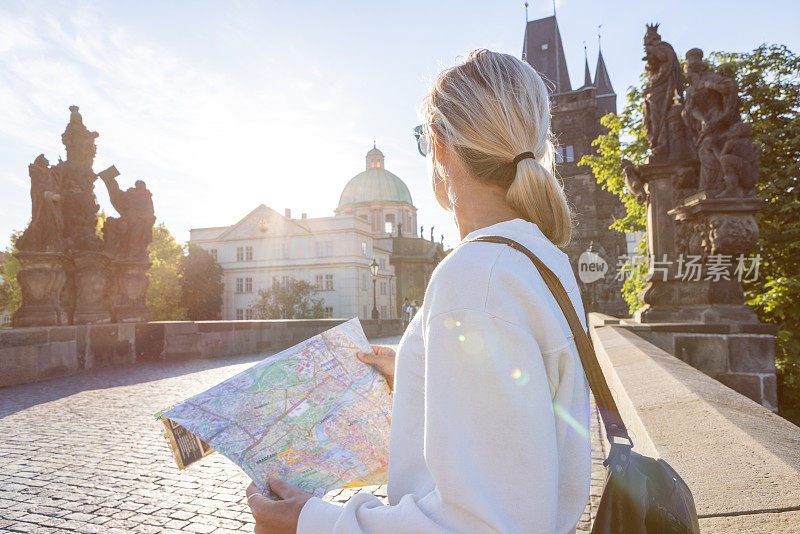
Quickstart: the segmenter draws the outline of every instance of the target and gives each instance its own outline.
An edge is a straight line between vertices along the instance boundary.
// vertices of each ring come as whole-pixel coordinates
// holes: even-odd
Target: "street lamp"
[[[376,293],[376,284],[378,273],[379,265],[374,256],[371,265],[370,263],[370,268],[373,284],[373,302],[372,319],[379,319],[380,316],[377,308]]]

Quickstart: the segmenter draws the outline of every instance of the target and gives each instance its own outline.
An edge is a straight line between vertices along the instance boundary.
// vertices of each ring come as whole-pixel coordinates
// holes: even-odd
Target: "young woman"
[[[308,495],[279,480],[270,480],[271,488],[284,499],[273,503],[250,487],[248,500],[256,520],[256,533],[557,533],[573,532],[589,497],[590,465],[588,385],[565,317],[528,257],[506,245],[469,241],[481,235],[499,235],[518,241],[544,261],[561,280],[583,322],[584,310],[568,257],[556,247],[570,241],[572,219],[561,185],[553,175],[554,148],[551,142],[549,96],[541,77],[529,65],[510,55],[478,49],[461,64],[440,74],[423,104],[424,123],[419,130],[420,151],[427,156],[434,194],[443,208],[453,213],[462,240],[432,274],[420,312],[414,316],[398,347],[396,363],[392,349],[374,346],[375,355],[361,355],[363,361],[376,365],[393,383],[394,396],[388,480],[388,507],[368,493],[356,494],[343,509]]]

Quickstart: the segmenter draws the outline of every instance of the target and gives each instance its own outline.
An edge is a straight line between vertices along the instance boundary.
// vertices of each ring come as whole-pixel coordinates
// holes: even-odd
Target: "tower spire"
[[[588,56],[586,40],[582,43],[584,44],[585,64],[585,74],[584,87],[588,87],[592,86],[592,80],[590,71],[588,63]]]
[[[598,56],[597,65],[594,77],[594,82],[597,89],[597,97],[611,94],[615,94],[606,67],[601,48],[598,51]],[[599,33],[598,38],[599,40]]]
[[[598,49],[601,49],[601,32],[602,24],[599,24],[598,27],[597,33],[598,45]]]

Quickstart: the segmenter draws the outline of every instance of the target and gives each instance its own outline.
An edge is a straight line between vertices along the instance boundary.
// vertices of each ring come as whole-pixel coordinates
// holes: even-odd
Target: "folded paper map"
[[[241,467],[263,492],[268,492],[267,478],[275,476],[318,496],[334,488],[385,483],[388,459],[391,401],[390,390],[384,378],[371,367],[357,359],[356,352],[371,352],[370,345],[357,318],[344,323],[272,356],[225,381],[167,410],[154,414],[163,422],[179,468],[183,468],[216,450]]]

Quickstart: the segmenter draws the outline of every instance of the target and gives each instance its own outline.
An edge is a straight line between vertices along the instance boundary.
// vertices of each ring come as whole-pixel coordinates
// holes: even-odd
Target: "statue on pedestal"
[[[119,214],[119,218],[110,217],[106,219],[102,229],[106,250],[113,257],[114,285],[113,317],[116,322],[141,321],[149,321],[149,311],[146,306],[146,293],[148,285],[147,271],[151,265],[147,248],[152,240],[153,228],[156,219],[151,194],[143,181],[137,180],[134,187],[122,192],[115,178],[120,174],[114,166],[98,174],[107,188],[112,205]]]
[[[619,325],[633,327],[638,335],[773,410],[777,404],[774,358],[774,326],[760,323],[754,311],[746,306],[741,283],[746,266],[759,260],[747,257],[757,247],[758,227],[754,216],[762,201],[754,194],[758,178],[758,152],[749,138],[750,128],[740,120],[738,88],[735,80],[714,71],[703,59],[703,52],[695,47],[686,53],[685,73],[688,86],[683,94],[684,76],[672,47],[658,36],[657,25],[648,25],[644,40],[647,56],[644,121],[651,152],[646,164],[639,166],[623,159],[622,166],[626,187],[638,202],[646,205],[649,272],[639,298],[644,305],[636,311],[634,320],[621,320]]]
[[[122,301],[136,309],[124,320],[148,320],[144,300],[148,282],[145,274],[150,264],[147,257],[147,246],[152,239],[152,228],[155,220],[151,195],[142,182],[123,193],[113,179],[118,174],[113,166],[99,174],[108,185],[113,204],[121,216],[107,224],[109,240],[107,244],[97,235],[98,213],[99,208],[94,192],[94,183],[97,177],[92,168],[98,134],[86,129],[77,106],[70,106],[70,121],[61,137],[68,157],[52,167],[42,154],[29,167],[31,182],[32,220],[17,244],[19,251],[15,254],[22,265],[17,277],[22,291],[22,305],[13,318],[14,326],[41,326],[65,324],[88,324],[112,321],[111,305]],[[128,265],[111,268],[112,257]],[[120,298],[120,280],[124,280],[125,297]]]
[[[647,227],[648,251],[652,260],[667,264],[648,277],[648,282],[640,297],[646,305],[636,313],[641,322],[676,322],[689,321],[712,322],[755,322],[755,314],[742,305],[742,289],[732,273],[736,263],[732,261],[724,280],[707,278],[705,270],[697,281],[686,280],[680,268],[681,255],[696,255],[705,265],[711,256],[747,254],[756,246],[758,231],[754,216],[760,202],[755,196],[755,186],[758,178],[757,151],[749,139],[749,126],[742,123],[739,111],[740,102],[736,81],[713,71],[703,59],[702,50],[695,48],[686,52],[685,73],[688,84],[684,97],[684,73],[671,45],[661,40],[657,24],[648,25],[644,39],[647,81],[644,93],[645,107],[644,121],[651,151],[647,164],[637,167],[625,159],[622,164],[626,185],[637,201],[647,205]]]

